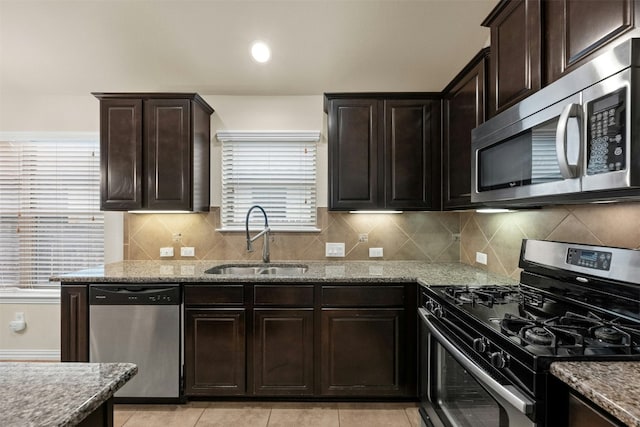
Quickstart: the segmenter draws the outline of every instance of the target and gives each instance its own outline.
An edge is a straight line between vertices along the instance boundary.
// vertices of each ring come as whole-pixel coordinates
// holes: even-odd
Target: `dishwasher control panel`
[[[181,302],[180,286],[176,284],[158,285],[141,285],[113,284],[111,285],[91,285],[89,288],[89,301],[90,305],[179,305]]]

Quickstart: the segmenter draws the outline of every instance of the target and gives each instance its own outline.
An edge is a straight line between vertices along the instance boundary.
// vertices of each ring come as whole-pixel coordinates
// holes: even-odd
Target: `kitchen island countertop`
[[[0,426],[73,426],[78,424],[102,405],[133,376],[137,373],[136,365],[129,363],[54,363],[0,362]]]
[[[577,362],[555,362],[551,364],[551,373],[573,389],[593,402],[601,408],[629,426],[640,427],[640,362],[597,362],[579,361]]]
[[[325,282],[329,283],[348,282],[372,283],[417,282],[425,286],[462,284],[466,285],[505,284],[518,284],[517,280],[485,271],[466,264],[458,263],[432,263],[420,261],[347,261],[343,262],[327,261],[298,261],[274,262],[270,265],[285,264],[303,264],[309,267],[307,272],[294,276],[286,275],[244,275],[212,274],[204,273],[208,269],[217,265],[240,264],[255,264],[257,263],[226,261],[180,261],[124,261],[62,275],[51,277],[51,281],[60,281],[66,283],[187,283],[244,282],[251,281],[260,282],[297,283],[306,282],[310,283]]]

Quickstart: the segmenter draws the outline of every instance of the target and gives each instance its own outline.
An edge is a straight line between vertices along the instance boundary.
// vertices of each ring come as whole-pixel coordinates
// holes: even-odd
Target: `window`
[[[218,132],[217,137],[222,143],[222,196],[221,221],[223,229],[244,229],[247,211],[253,205],[261,205],[268,214],[269,225],[272,229],[281,231],[292,230],[297,231],[316,230],[316,147],[320,132]],[[262,227],[264,219],[258,214],[251,216],[251,223]]]
[[[19,287],[39,287],[53,285],[47,279],[51,276],[97,265],[103,264],[103,215],[100,211],[100,195],[99,143],[97,134],[49,135],[19,135],[0,135],[0,286]]]

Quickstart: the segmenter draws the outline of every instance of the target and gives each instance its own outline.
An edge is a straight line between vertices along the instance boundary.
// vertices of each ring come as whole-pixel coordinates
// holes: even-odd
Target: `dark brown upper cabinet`
[[[440,94],[428,93],[325,93],[325,111],[328,115],[329,179],[329,210],[388,210],[392,209],[413,210],[440,210]]]
[[[214,111],[199,95],[191,93],[93,93],[100,101],[101,187],[101,209],[115,211],[140,210],[168,210],[209,211],[210,160],[210,116]]]
[[[640,35],[638,31],[634,31],[636,23],[640,22],[640,8],[636,0],[547,0],[544,4],[545,47],[545,83],[550,83],[601,53],[603,47]]]
[[[486,73],[489,57],[489,48],[485,48],[474,57],[470,62],[451,82],[443,91],[443,206],[444,210],[467,208],[472,206],[470,197],[471,183],[471,131],[485,120],[486,90]]]
[[[489,71],[489,88],[488,115],[493,116],[540,89],[542,82],[542,72],[541,53],[542,45],[541,0],[502,0],[485,20],[482,25],[490,28],[491,38],[491,53]]]

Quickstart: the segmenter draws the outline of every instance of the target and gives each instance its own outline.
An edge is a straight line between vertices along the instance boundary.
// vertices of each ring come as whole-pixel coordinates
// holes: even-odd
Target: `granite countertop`
[[[551,373],[601,408],[629,426],[640,427],[640,362],[588,362],[554,362],[551,366]]]
[[[26,363],[0,362],[0,425],[4,427],[53,426],[73,426],[80,422],[106,401],[132,377],[137,373],[136,365],[128,363]]]
[[[359,282],[366,283],[417,282],[425,286],[457,284],[479,285],[492,284],[518,284],[517,280],[495,274],[461,263],[433,263],[418,261],[349,261],[345,262],[299,261],[275,262],[271,264],[301,264],[308,265],[308,271],[297,276],[271,275],[232,275],[206,274],[205,270],[220,264],[251,264],[247,262],[218,261],[124,261],[105,265],[100,267],[52,277],[51,281],[59,281],[67,283],[111,283],[126,282],[186,283],[245,282],[249,280],[257,282],[276,282],[280,283],[293,282]]]

